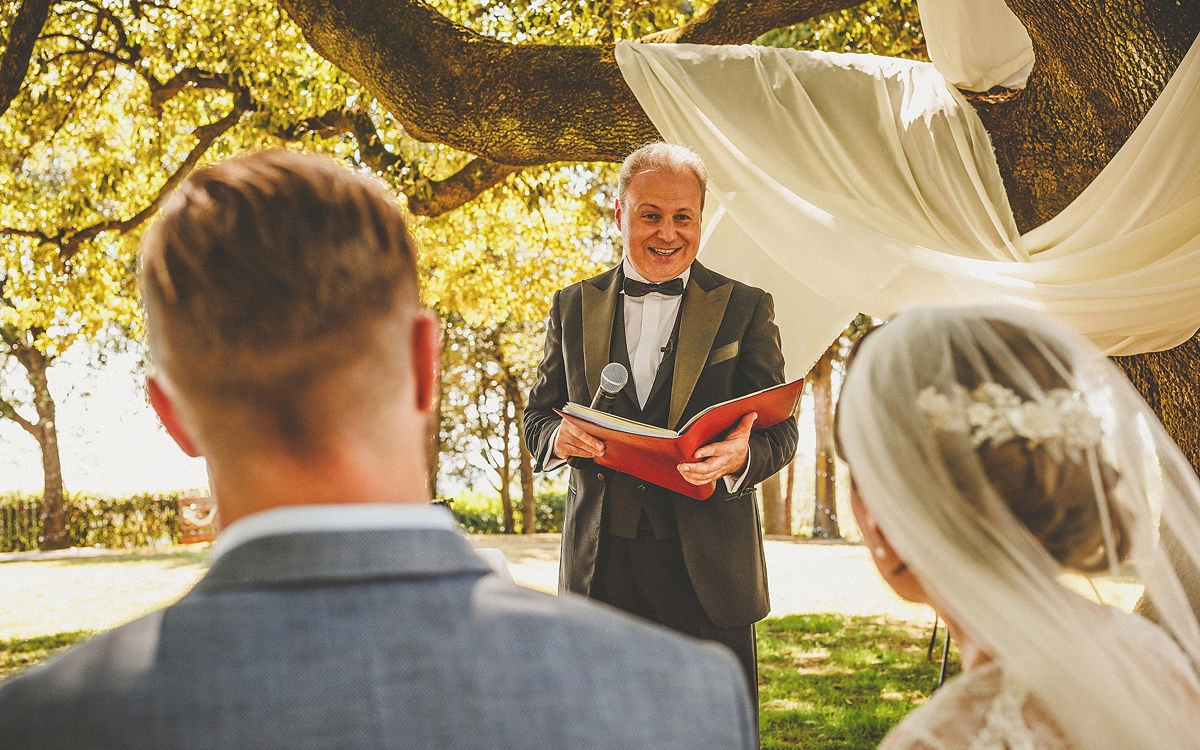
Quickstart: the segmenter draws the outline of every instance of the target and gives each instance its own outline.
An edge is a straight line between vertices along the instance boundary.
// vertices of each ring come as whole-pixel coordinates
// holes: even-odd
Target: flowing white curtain
[[[1017,232],[988,136],[971,106],[932,64],[876,56],[821,53],[748,46],[619,44],[617,63],[645,111],[665,138],[692,146],[705,158],[711,173],[709,189],[719,204],[708,226],[701,258],[715,270],[768,289],[775,297],[790,375],[803,375],[856,310],[882,317],[921,302],[1009,302],[1056,313],[1111,354],[1128,354],[1169,348],[1189,338],[1200,326],[1200,147],[1200,45],[1195,45],[1147,117],[1100,177],[1058,217],[1023,236]],[[995,58],[985,55],[962,63],[969,76],[987,68]],[[1010,74],[1001,65],[993,75]]]

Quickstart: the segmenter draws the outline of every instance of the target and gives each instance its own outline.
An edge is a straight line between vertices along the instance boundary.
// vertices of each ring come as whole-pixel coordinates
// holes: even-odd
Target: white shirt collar
[[[297,533],[316,532],[363,531],[379,529],[434,529],[457,530],[458,526],[450,512],[446,508],[427,504],[375,503],[354,504],[301,505],[278,507],[256,513],[240,519],[221,531],[211,549],[213,561],[233,548],[262,537]]]
[[[636,270],[627,254],[622,261],[622,269],[625,276],[643,283],[652,283]],[[690,278],[691,264],[677,277],[681,279],[685,288]]]

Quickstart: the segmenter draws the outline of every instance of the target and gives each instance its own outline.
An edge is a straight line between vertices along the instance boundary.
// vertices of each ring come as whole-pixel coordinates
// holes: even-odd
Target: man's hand
[[[564,419],[560,424],[556,437],[552,453],[558,458],[565,459],[575,456],[586,458],[595,458],[603,455],[605,450],[605,443],[589,435],[584,431]]]
[[[723,441],[712,443],[697,450],[694,456],[696,463],[679,464],[678,469],[683,477],[692,485],[704,485],[728,475],[734,475],[742,471],[745,466],[749,452],[749,439],[753,425],[757,418],[757,413],[750,413],[745,416]]]

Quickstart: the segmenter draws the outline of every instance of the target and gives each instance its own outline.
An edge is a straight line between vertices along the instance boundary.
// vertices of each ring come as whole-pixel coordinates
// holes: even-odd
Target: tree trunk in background
[[[814,418],[816,447],[813,538],[841,538],[836,513],[835,457],[833,435],[832,385],[831,381],[834,347],[830,346],[816,363],[809,375],[814,401]]]
[[[794,524],[793,511],[796,465],[796,461],[794,457],[788,464],[787,469],[787,478],[784,502],[785,522],[786,529],[789,536],[794,534]]]
[[[781,474],[777,473],[766,479],[762,484],[762,493],[764,533],[770,535],[790,535],[790,529],[786,524],[786,514],[781,483]]]
[[[504,408],[503,431],[503,448],[501,460],[498,470],[500,477],[500,493],[502,506],[504,533],[508,534],[515,533],[514,517],[511,493],[511,485],[512,475],[511,436],[513,425],[513,419],[508,415],[507,403]]]
[[[515,421],[517,432],[519,452],[519,472],[521,485],[522,533],[527,534],[536,533],[536,498],[534,488],[534,475],[532,467],[532,457],[524,436],[524,427],[525,405],[524,395],[518,387],[513,387],[511,397],[515,410]]]
[[[56,406],[49,388],[47,373],[51,359],[33,347],[21,347],[16,352],[18,360],[26,370],[27,378],[34,391],[34,403],[38,418],[33,435],[38,440],[41,450],[44,475],[43,499],[39,515],[42,525],[42,533],[39,548],[43,550],[65,549],[71,546],[64,496],[63,481],[56,423]]]

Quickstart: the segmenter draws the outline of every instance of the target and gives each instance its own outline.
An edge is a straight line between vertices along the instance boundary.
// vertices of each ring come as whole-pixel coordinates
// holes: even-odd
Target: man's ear
[[[419,412],[426,413],[433,409],[436,396],[440,389],[441,344],[439,320],[432,311],[426,310],[418,314],[414,320],[412,332],[412,358],[416,397],[416,407]]]
[[[616,225],[619,231],[623,231],[622,220],[622,210],[620,200],[619,198],[614,201],[615,213],[615,217]]]
[[[158,415],[165,429],[180,448],[190,457],[200,457],[201,454],[196,445],[184,428],[174,404],[156,375],[152,373],[147,375],[147,387],[150,403]]]

